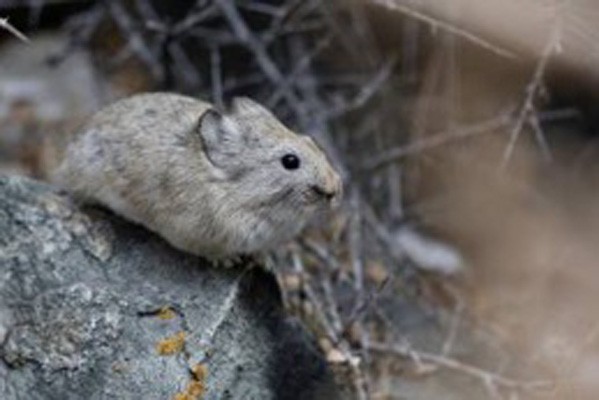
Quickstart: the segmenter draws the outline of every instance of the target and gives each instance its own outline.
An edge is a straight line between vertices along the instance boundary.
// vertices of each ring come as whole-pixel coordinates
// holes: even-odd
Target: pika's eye
[[[285,154],[281,159],[281,163],[285,169],[292,170],[298,169],[300,166],[300,159],[294,154]]]

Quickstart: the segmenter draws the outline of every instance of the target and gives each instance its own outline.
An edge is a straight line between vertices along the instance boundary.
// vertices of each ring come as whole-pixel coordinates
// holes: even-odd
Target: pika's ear
[[[238,149],[238,144],[242,139],[238,129],[228,118],[215,109],[210,108],[201,115],[198,122],[197,131],[201,139],[204,150],[209,160],[214,164],[219,164],[219,160],[228,154],[234,154]]]
[[[243,115],[261,113],[267,112],[265,108],[261,105],[253,100],[247,97],[236,97],[232,99],[230,108],[233,115]]]
[[[223,126],[223,121],[224,117],[221,113],[211,107],[201,115],[198,122],[197,130],[205,146],[211,147],[216,145],[221,139],[221,133]]]

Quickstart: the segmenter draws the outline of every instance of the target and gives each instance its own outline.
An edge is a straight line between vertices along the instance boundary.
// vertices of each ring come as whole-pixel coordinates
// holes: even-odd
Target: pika
[[[342,194],[341,179],[323,152],[311,138],[293,133],[264,107],[248,98],[234,98],[227,111],[219,110],[210,104],[190,97],[169,93],[147,93],[120,100],[101,110],[90,119],[67,147],[62,161],[52,175],[51,180],[84,201],[99,204],[157,233],[178,249],[212,259],[229,258],[271,249],[295,237],[315,215],[332,207],[339,202]]]

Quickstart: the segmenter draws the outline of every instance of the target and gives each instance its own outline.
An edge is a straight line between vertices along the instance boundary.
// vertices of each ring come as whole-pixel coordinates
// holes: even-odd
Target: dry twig
[[[9,23],[8,18],[0,18],[0,28],[1,28],[7,31],[23,42],[27,43],[30,41],[28,37],[16,28],[11,24]]]
[[[434,28],[438,28],[445,31],[462,38],[474,44],[492,52],[500,56],[512,59],[517,57],[513,53],[471,32],[442,20],[436,19],[402,3],[400,0],[371,0],[372,3],[400,12],[410,17],[428,24]]]
[[[307,279],[307,273],[300,255],[296,252],[292,252],[292,260],[294,269],[302,279],[302,289],[306,295],[307,300],[313,305],[313,309],[318,322],[325,331],[328,338],[334,345],[336,350],[341,353],[345,362],[351,370],[355,393],[358,400],[366,400],[369,398],[366,378],[363,368],[363,362],[350,351],[351,347],[347,341],[341,334],[341,318],[336,310],[336,303],[333,298],[329,298],[329,304],[330,306],[328,316],[325,313],[326,308]],[[333,294],[329,292],[329,295]]]
[[[551,31],[541,55],[537,63],[532,77],[525,90],[525,97],[510,135],[509,141],[504,152],[501,166],[502,170],[506,168],[514,152],[516,143],[527,121],[530,121],[530,115],[535,112],[534,102],[542,88],[544,76],[551,57],[560,47],[561,29],[559,21],[557,21]],[[543,138],[540,142],[543,150],[546,143]]]
[[[549,389],[554,386],[554,382],[549,380],[539,380],[523,381],[506,377],[501,375],[467,363],[442,355],[426,352],[414,350],[408,345],[387,344],[383,343],[371,342],[369,345],[369,349],[375,352],[391,355],[411,360],[417,364],[428,363],[440,368],[448,369],[468,375],[481,381],[484,385],[495,387],[499,386],[507,389],[526,390],[524,391]]]
[[[470,137],[493,132],[508,125],[511,121],[511,115],[506,113],[485,121],[466,127],[457,129],[452,132],[443,132],[431,135],[427,138],[388,151],[377,155],[363,164],[362,168],[366,170],[372,170],[377,169],[398,161],[407,156],[421,153],[452,142]]]

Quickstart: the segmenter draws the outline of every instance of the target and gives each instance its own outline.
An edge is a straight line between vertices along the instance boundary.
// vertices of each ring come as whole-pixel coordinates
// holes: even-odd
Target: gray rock
[[[81,212],[66,196],[43,184],[17,177],[0,178],[0,391],[3,399],[172,399],[193,381],[205,387],[204,399],[312,399],[340,397],[330,372],[313,343],[301,326],[286,316],[281,305],[279,289],[272,275],[260,269],[212,268],[203,260],[176,251],[158,237],[105,211],[90,209]],[[158,343],[184,332],[184,341],[171,340],[171,344],[184,343],[183,349],[171,355],[160,355],[157,349]],[[199,362],[207,367],[206,377],[194,378],[191,370]]]

